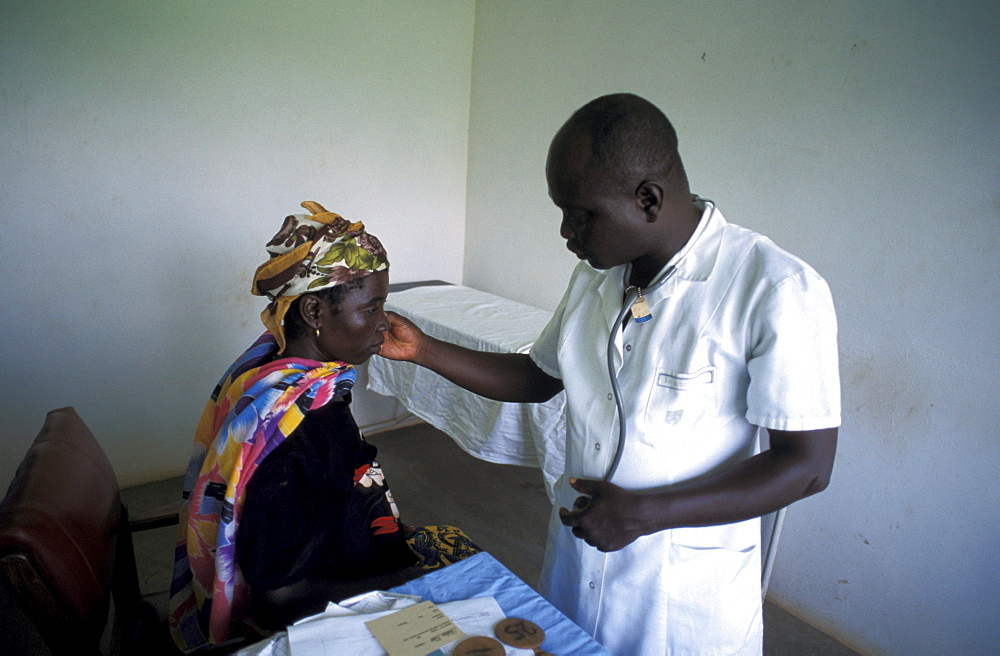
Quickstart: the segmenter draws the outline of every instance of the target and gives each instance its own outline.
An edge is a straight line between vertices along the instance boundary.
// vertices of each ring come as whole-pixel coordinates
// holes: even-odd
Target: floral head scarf
[[[282,228],[265,246],[271,256],[255,273],[252,289],[253,294],[267,297],[272,301],[261,314],[262,322],[276,338],[280,353],[286,346],[282,322],[292,302],[301,295],[342,284],[387,269],[389,265],[385,249],[376,237],[366,232],[362,222],[351,223],[339,215],[326,210],[317,203],[305,200],[301,205],[311,212],[311,216],[299,214],[286,216]]]

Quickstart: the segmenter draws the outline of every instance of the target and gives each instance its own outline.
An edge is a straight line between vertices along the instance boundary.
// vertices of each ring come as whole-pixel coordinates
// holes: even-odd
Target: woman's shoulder
[[[308,411],[304,416],[301,423],[286,441],[293,441],[292,448],[301,456],[325,462],[332,468],[341,468],[353,470],[359,463],[359,459],[373,458],[374,454],[366,454],[366,448],[375,449],[365,443],[351,411],[349,396],[332,400],[320,407]]]
[[[321,442],[334,441],[341,441],[335,438],[344,438],[349,440],[360,439],[360,432],[354,419],[351,409],[351,398],[349,394],[329,400],[322,406],[308,410],[294,433],[304,433],[317,438],[326,438]]]
[[[297,427],[270,453],[259,464],[248,486],[258,491],[279,489],[294,496],[324,496],[348,491],[353,484],[353,473],[359,461],[374,457],[364,453],[365,444],[355,423],[347,401],[329,401],[321,407],[307,412]]]

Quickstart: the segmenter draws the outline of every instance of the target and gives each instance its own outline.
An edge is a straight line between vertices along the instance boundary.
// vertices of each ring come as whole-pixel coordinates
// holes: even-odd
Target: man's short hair
[[[591,138],[593,165],[599,166],[608,172],[627,179],[654,175],[660,177],[665,184],[672,185],[680,183],[687,187],[686,175],[679,155],[677,134],[669,120],[661,110],[648,101],[636,95],[623,93],[603,96],[589,102],[572,115],[566,125],[588,132]]]

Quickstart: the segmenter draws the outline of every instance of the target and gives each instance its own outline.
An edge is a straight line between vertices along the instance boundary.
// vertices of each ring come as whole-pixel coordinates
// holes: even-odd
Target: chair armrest
[[[175,525],[179,524],[179,512],[182,501],[179,499],[170,503],[139,513],[134,516],[130,514],[129,529],[132,533]]]

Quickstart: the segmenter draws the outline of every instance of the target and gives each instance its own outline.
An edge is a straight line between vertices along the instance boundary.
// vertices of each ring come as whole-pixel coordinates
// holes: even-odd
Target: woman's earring
[[[317,328],[315,328],[315,337],[318,338],[320,337],[320,330],[317,326]]]

